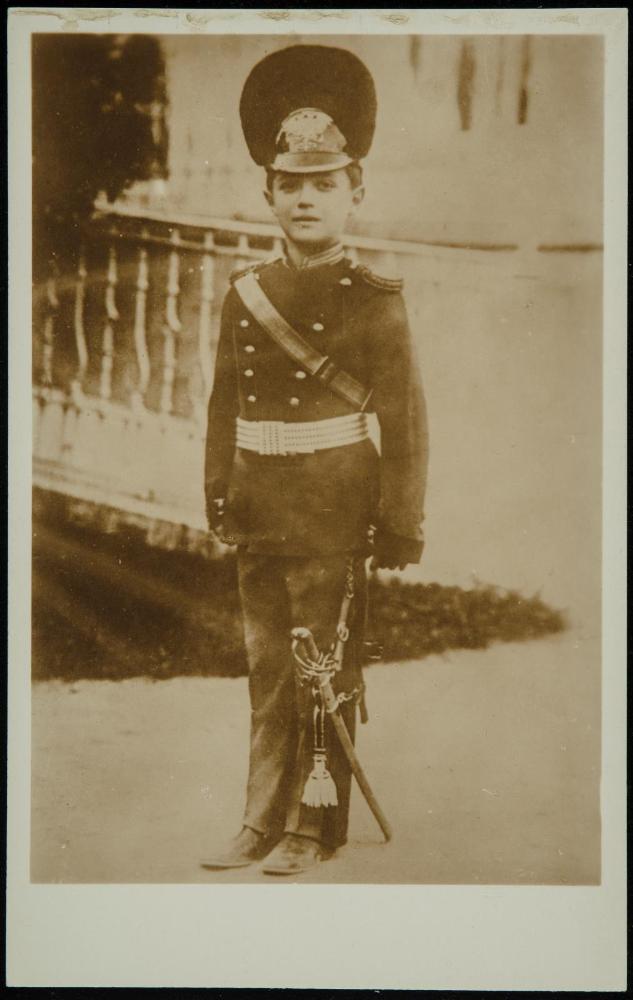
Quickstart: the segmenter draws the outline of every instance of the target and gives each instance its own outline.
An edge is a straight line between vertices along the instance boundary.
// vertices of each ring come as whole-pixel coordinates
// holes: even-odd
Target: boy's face
[[[273,178],[271,191],[265,190],[265,197],[287,238],[297,246],[306,250],[327,246],[340,239],[348,217],[355,207],[361,203],[364,193],[363,187],[353,189],[345,168],[325,172],[304,174],[276,173]]]

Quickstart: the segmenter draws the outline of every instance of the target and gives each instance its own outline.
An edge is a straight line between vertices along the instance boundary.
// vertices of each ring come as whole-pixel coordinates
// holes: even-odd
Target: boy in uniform
[[[352,612],[342,665],[333,682],[348,731],[354,737],[356,705],[363,698],[360,668],[366,595],[365,560],[373,553],[372,567],[401,568],[419,561],[423,548],[422,525],[428,451],[425,405],[399,281],[382,277],[346,258],[341,242],[346,220],[363,199],[361,159],[368,153],[374,133],[376,102],[373,80],[363,63],[349,51],[328,46],[298,45],[270,54],[253,68],[243,89],[239,110],[246,141],[254,162],[266,169],[265,197],[285,235],[284,255],[234,273],[223,307],[213,390],[209,401],[205,485],[210,528],[226,543],[236,545],[251,702],[250,763],[243,828],[224,852],[203,862],[206,867],[234,868],[262,860],[264,873],[293,875],[324,859],[347,840],[351,769],[327,717],[319,721],[309,686],[298,683],[290,645],[291,631],[298,626],[310,628],[320,649],[329,649],[336,638],[342,596],[353,591]],[[326,777],[334,782],[334,795],[311,799],[305,788],[319,772],[317,753],[327,745]],[[380,454],[368,436],[367,413],[376,412],[381,433]]]

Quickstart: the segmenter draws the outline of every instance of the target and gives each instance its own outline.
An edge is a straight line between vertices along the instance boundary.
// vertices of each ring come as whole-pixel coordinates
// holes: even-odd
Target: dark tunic
[[[317,349],[373,392],[367,411],[376,411],[381,433],[380,456],[369,440],[308,455],[262,456],[235,448],[235,419],[238,415],[247,420],[312,421],[352,413],[354,408],[313,377],[303,372],[254,320],[232,287],[224,302],[213,389],[209,404],[205,472],[206,501],[214,529],[213,499],[226,498],[221,534],[253,553],[305,556],[366,549],[369,524],[399,537],[408,562],[418,562],[422,549],[422,525],[428,454],[425,402],[399,281],[383,279],[345,259],[327,266],[295,270],[282,258],[253,267],[263,289],[284,318]]]

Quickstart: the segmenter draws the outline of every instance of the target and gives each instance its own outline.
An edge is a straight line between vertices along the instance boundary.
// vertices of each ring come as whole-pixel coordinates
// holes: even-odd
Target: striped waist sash
[[[236,443],[238,448],[255,452],[261,455],[279,455],[308,454],[317,451],[357,443],[369,437],[368,423],[366,413],[355,413],[348,415],[315,421],[294,422],[272,421],[248,421],[238,417],[236,421]]]

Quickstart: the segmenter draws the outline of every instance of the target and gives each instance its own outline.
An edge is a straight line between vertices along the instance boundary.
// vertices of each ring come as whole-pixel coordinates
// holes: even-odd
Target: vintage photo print
[[[623,988],[624,832],[622,574],[623,485],[625,11],[158,11],[14,10],[9,32],[12,321],[8,329],[11,366],[9,745],[9,939],[13,985],[158,985],[562,989]],[[105,959],[91,966],[79,932],[69,954],[62,925],[81,911],[107,928]],[[508,937],[503,968],[473,954],[484,935]],[[245,970],[236,926],[242,921],[257,938],[253,966]],[[159,912],[184,913],[167,957]],[[370,943],[382,925],[399,935],[379,957]],[[410,938],[411,921],[438,943],[421,954]],[[329,971],[306,958],[317,948],[339,957]],[[283,968],[273,956],[296,936],[301,942]],[[140,919],[145,929],[137,948],[121,936]],[[45,947],[34,948],[36,928],[46,920]],[[600,921],[610,946],[590,930]]]

